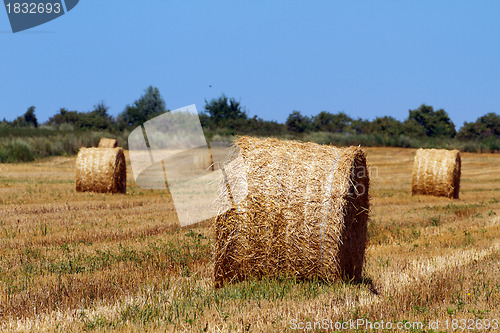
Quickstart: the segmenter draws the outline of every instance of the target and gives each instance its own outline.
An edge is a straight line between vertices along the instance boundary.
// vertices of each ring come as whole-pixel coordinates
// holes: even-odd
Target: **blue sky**
[[[51,22],[20,33],[12,34],[5,9],[0,8],[0,118],[12,119],[24,113],[30,105],[34,105],[39,120],[45,121],[62,107],[85,112],[103,100],[114,116],[142,95],[148,85],[158,86],[170,110],[195,103],[200,111],[205,100],[217,97],[222,93],[240,100],[250,115],[283,122],[294,109],[313,116],[323,110],[331,112],[343,111],[352,116],[370,119],[387,114],[403,121],[410,110],[424,103],[447,110],[458,129],[464,123],[489,112],[500,113],[500,1],[435,1],[379,0],[359,1],[229,0],[197,1],[181,0],[116,1],[82,0],[71,12]]]

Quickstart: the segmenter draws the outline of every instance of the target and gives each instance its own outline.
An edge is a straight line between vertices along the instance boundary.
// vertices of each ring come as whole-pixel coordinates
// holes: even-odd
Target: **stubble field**
[[[211,235],[208,222],[186,228],[178,228],[173,204],[167,192],[140,189],[135,184],[129,168],[127,194],[113,195],[74,192],[75,158],[59,157],[26,164],[0,164],[0,330],[49,331],[113,330],[124,331],[248,332],[291,331],[319,322],[335,329],[335,324],[355,320],[413,325],[413,332],[429,331],[429,322],[439,320],[439,331],[450,331],[454,322],[462,326],[464,319],[478,331],[486,331],[484,325],[500,319],[500,154],[462,154],[462,175],[460,200],[422,196],[410,197],[411,171],[415,150],[394,148],[366,148],[371,177],[371,208],[364,283],[358,284],[342,282],[327,284],[316,281],[268,280],[237,283],[217,290],[213,288],[211,257]]]

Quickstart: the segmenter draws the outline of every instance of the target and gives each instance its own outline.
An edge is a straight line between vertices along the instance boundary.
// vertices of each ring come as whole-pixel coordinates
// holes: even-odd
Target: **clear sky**
[[[218,0],[206,1],[174,0],[123,1],[113,0],[82,0],[73,10],[56,20],[20,33],[12,34],[5,9],[0,8],[0,118],[14,119],[34,104],[39,121],[45,121],[62,107],[72,110],[89,111],[94,104],[104,100],[114,117],[141,95],[148,85],[158,86],[170,110],[195,103],[200,111],[206,99],[217,97],[222,93],[240,100],[250,115],[283,122],[294,109],[313,116],[323,110],[333,112],[343,111],[352,116],[370,119],[387,114],[404,121],[409,111],[424,103],[447,110],[458,129],[464,123],[489,112],[500,113],[500,0],[465,1],[369,0],[344,1],[244,0]]]

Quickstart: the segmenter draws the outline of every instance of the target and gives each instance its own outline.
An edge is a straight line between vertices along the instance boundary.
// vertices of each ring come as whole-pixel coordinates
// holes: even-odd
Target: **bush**
[[[10,146],[10,154],[14,160],[20,161],[22,162],[26,162],[35,160],[35,156],[33,151],[29,144],[22,140],[15,140]]]
[[[486,146],[490,153],[491,152],[499,152],[500,150],[500,139],[492,136],[483,140],[483,142]]]
[[[69,123],[63,123],[59,126],[59,130],[62,131],[74,131],[74,125]]]
[[[409,148],[413,146],[412,143],[412,139],[407,136],[403,135],[400,135],[397,140],[397,146],[405,148]]]
[[[85,147],[97,146],[101,137],[115,136],[106,132],[92,132],[88,131],[72,132],[51,131],[26,129],[16,129],[15,134],[8,130],[9,136],[3,136],[0,145],[0,163],[9,163],[33,161],[38,158],[42,158],[52,156],[71,155],[75,155],[82,146]],[[126,148],[126,137],[129,132],[123,132],[118,138],[120,145]]]
[[[9,154],[6,148],[4,147],[0,147],[0,163],[7,163],[8,161]]]
[[[35,160],[35,155],[32,149],[27,142],[22,139],[18,138],[0,147],[0,162],[4,163],[15,162],[27,162]]]
[[[480,145],[478,142],[470,141],[468,142],[466,142],[460,146],[460,150],[464,151],[465,152],[478,152],[481,150]]]

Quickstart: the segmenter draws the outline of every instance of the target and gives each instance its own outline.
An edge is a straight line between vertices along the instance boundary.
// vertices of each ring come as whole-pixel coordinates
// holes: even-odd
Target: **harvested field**
[[[89,331],[115,330],[119,331],[228,332],[294,332],[294,324],[330,320],[334,322],[360,319],[389,322],[420,322],[439,321],[500,319],[500,155],[462,153],[460,199],[426,196],[411,196],[411,178],[415,149],[365,148],[370,175],[370,218],[368,222],[368,244],[362,283],[279,280],[248,280],[214,289],[211,234],[208,222],[186,228],[177,227],[174,206],[167,191],[141,190],[134,184],[128,159],[127,193],[115,195],[75,191],[75,158],[58,157],[26,164],[0,164],[0,330],[17,331]],[[425,327],[414,332],[430,331]]]

